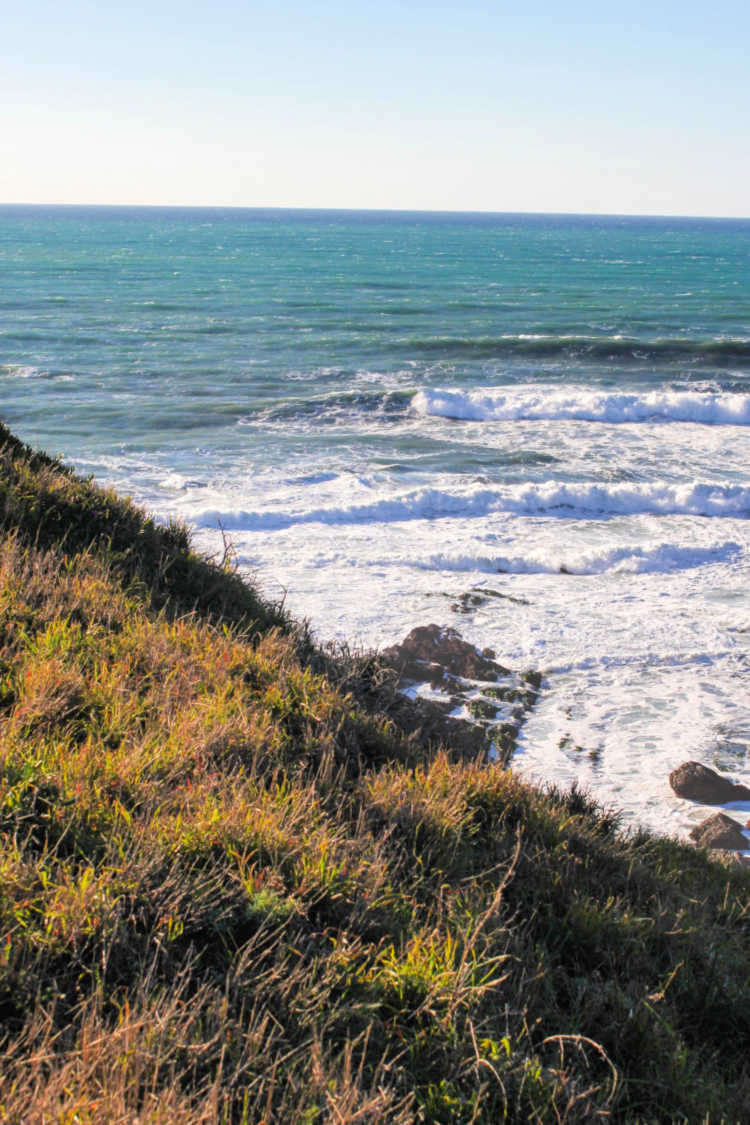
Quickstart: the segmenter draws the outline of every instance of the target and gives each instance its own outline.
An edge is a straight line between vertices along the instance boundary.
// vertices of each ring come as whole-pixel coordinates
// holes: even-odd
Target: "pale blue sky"
[[[0,202],[72,202],[599,212],[749,216],[750,212],[750,4],[745,0],[612,3],[569,3],[395,0],[275,4],[221,0],[192,7],[169,0],[112,7],[103,3],[0,0]]]

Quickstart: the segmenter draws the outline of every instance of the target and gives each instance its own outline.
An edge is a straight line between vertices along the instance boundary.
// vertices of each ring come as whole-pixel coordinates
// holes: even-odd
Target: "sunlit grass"
[[[129,504],[27,450],[4,432],[0,492],[0,1122],[136,1122],[435,1122],[744,1121],[750,1098],[747,1053],[750,1030],[750,877],[670,840],[620,834],[616,818],[579,792],[535,791],[507,772],[427,745],[398,727],[392,680],[374,659],[320,653],[302,631],[230,571],[192,555],[184,529],[156,527]]]

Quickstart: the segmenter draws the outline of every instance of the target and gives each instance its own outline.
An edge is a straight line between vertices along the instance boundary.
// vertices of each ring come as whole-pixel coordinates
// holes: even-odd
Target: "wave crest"
[[[469,421],[575,420],[614,424],[654,422],[684,422],[717,425],[750,425],[750,395],[736,393],[676,392],[617,393],[579,389],[568,390],[514,388],[494,390],[482,393],[424,389],[417,392],[412,401],[412,408],[422,415]]]
[[[443,518],[474,518],[495,515],[545,516],[569,519],[640,515],[684,515],[704,517],[745,519],[750,517],[750,487],[728,484],[694,482],[681,485],[662,483],[640,484],[598,484],[586,482],[571,484],[552,482],[498,489],[487,488],[454,492],[440,489],[423,489],[362,503],[292,512],[268,509],[258,511],[209,509],[195,513],[194,522],[201,527],[221,527],[230,531],[280,531],[296,525],[317,523],[329,525],[372,524]]]
[[[741,546],[733,542],[726,542],[716,546],[701,548],[663,543],[650,548],[619,547],[601,551],[582,552],[576,555],[543,553],[515,556],[482,556],[433,554],[426,562],[414,564],[420,568],[442,571],[523,574],[564,574],[589,576],[607,573],[639,574],[650,573],[666,573],[696,568],[701,566],[731,561],[741,554]]]

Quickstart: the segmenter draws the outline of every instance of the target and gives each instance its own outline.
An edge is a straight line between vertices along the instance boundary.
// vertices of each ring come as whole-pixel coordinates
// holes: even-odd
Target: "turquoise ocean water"
[[[222,528],[233,538],[241,565],[327,637],[385,645],[427,620],[450,625],[518,667],[540,667],[546,674],[544,697],[526,731],[515,764],[531,776],[566,782],[576,778],[636,820],[681,833],[695,817],[671,797],[665,776],[677,761],[693,756],[750,781],[750,670],[747,665],[750,610],[750,221],[546,216],[168,209],[0,207],[0,415],[19,435],[131,494],[164,518],[175,513],[194,525],[199,546],[216,550]],[[458,596],[485,588],[500,593],[462,614]]]

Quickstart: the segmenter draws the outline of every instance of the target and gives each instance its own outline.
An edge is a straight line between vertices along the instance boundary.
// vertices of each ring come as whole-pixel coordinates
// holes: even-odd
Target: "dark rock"
[[[392,706],[390,716],[405,734],[413,735],[423,742],[449,747],[452,753],[462,759],[474,760],[487,755],[491,740],[484,728],[472,722],[448,714],[447,709],[450,705],[440,701],[421,698],[411,699],[402,695]]]
[[[508,670],[492,660],[494,654],[488,650],[481,652],[463,639],[455,630],[431,624],[413,629],[402,642],[383,651],[381,655],[385,662],[394,667],[402,678],[418,682],[428,682],[434,687],[443,686],[453,677],[487,681],[508,674]]]
[[[399,690],[389,706],[389,715],[404,732],[434,744],[442,744],[462,758],[489,757],[506,765],[516,747],[520,728],[538,699],[541,675],[531,671],[516,676],[496,661],[496,653],[490,649],[480,650],[467,642],[455,630],[431,624],[413,629],[404,640],[381,653],[381,662],[397,672]],[[412,698],[401,692],[406,684],[427,682],[440,693],[443,699]],[[474,687],[477,682],[481,683],[480,692]],[[494,744],[496,753],[488,754]]]
[[[482,698],[478,698],[469,701],[467,705],[470,713],[474,718],[478,720],[482,719],[491,721],[496,719],[501,709],[496,705]]]
[[[669,782],[674,792],[679,796],[703,803],[717,805],[737,801],[750,801],[750,789],[743,785],[735,784],[715,771],[697,762],[688,761],[669,774]]]
[[[486,603],[487,599],[475,593],[465,592],[458,596],[458,601],[451,605],[451,609],[455,612],[465,614],[471,613],[475,608]]]
[[[748,839],[744,836],[740,824],[732,818],[723,813],[717,813],[707,819],[690,831],[689,835],[699,846],[714,849],[734,851],[745,851],[749,845]]]
[[[520,725],[516,722],[506,722],[492,729],[492,740],[496,748],[498,762],[503,765],[507,765],[511,758],[516,748]]]
[[[490,597],[498,599],[502,599],[518,605],[525,605],[527,606],[531,604],[527,599],[511,595],[486,587],[474,587],[473,589],[481,592],[485,599]]]
[[[487,686],[482,689],[483,695],[495,700],[502,702],[507,702],[514,697],[515,688],[508,686]]]

